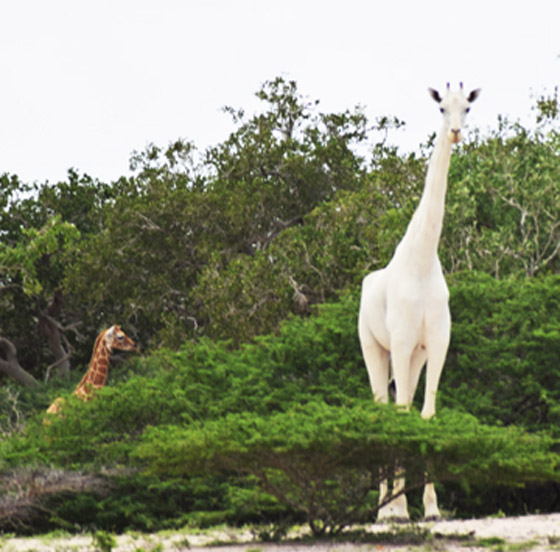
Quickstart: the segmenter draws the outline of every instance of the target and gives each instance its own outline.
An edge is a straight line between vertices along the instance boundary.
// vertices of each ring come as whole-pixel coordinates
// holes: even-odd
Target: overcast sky
[[[253,96],[263,83],[280,75],[297,81],[300,92],[311,99],[319,99],[322,111],[339,111],[363,105],[370,120],[382,115],[396,115],[408,124],[398,139],[404,149],[412,149],[440,126],[439,113],[426,91],[427,87],[443,89],[447,80],[456,86],[461,79],[468,89],[480,87],[484,90],[471,112],[469,123],[484,130],[495,126],[498,113],[527,121],[535,95],[552,91],[560,82],[560,2],[556,0],[472,0],[468,2],[451,0],[94,0],[0,0],[0,172],[16,173],[24,181],[54,182],[64,178],[71,167],[107,182],[127,174],[130,154],[152,142],[163,146],[180,137],[191,140],[201,149],[225,140],[233,127],[222,106],[244,107],[250,114],[259,103]]]

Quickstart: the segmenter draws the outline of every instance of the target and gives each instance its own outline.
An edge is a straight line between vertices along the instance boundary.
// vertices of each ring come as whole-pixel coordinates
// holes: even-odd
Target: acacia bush
[[[305,319],[295,318],[282,326],[280,334],[260,337],[253,343],[234,350],[229,342],[215,342],[205,338],[197,343],[186,343],[179,351],[161,350],[145,359],[130,358],[126,369],[112,371],[113,384],[97,391],[96,400],[85,403],[70,395],[64,417],[56,417],[45,427],[40,416],[35,423],[29,422],[27,432],[1,444],[3,464],[10,465],[25,460],[24,454],[31,442],[28,461],[38,452],[63,466],[70,466],[77,462],[98,465],[125,462],[135,441],[147,426],[172,423],[182,419],[187,424],[199,420],[216,419],[226,414],[250,411],[265,414],[282,410],[294,401],[304,403],[319,395],[328,404],[340,404],[349,396],[369,397],[370,393],[355,330],[355,298],[347,294],[340,302],[320,306],[321,315]]]
[[[315,531],[336,531],[351,521],[373,518],[379,470],[406,460],[410,487],[421,485],[426,466],[440,482],[441,503],[461,517],[487,512],[489,503],[509,513],[548,507],[556,500],[553,482],[540,487],[540,503],[532,486],[538,481],[556,481],[556,466],[550,437],[524,434],[523,429],[534,432],[544,428],[555,437],[554,416],[558,386],[550,379],[555,350],[540,345],[543,338],[553,337],[558,278],[498,281],[487,275],[457,274],[451,283],[452,341],[440,387],[438,416],[426,424],[414,413],[407,417],[375,409],[356,334],[358,292],[343,295],[337,302],[318,306],[310,318],[295,317],[282,325],[279,334],[255,338],[255,342],[235,348],[229,343],[204,339],[197,343],[185,343],[179,351],[161,350],[145,358],[130,358],[124,367],[112,373],[112,385],[101,389],[92,402],[69,399],[65,416],[43,427],[42,416],[0,443],[3,470],[22,465],[51,464],[65,470],[79,469],[108,475],[110,489],[104,497],[76,497],[76,508],[55,511],[60,518],[74,522],[124,529],[127,511],[135,528],[148,530],[166,525],[307,520]],[[176,506],[174,514],[158,505],[157,496]],[[499,347],[502,333],[507,344],[503,359]],[[541,416],[546,404],[547,419]]]
[[[423,420],[417,412],[403,413],[392,406],[378,405],[369,400],[334,406],[315,401],[267,416],[250,413],[228,415],[221,419],[180,426],[162,426],[148,430],[135,454],[149,463],[149,472],[158,475],[178,475],[234,473],[252,475],[259,481],[265,491],[295,511],[303,514],[314,534],[336,533],[349,524],[374,519],[378,507],[377,490],[381,478],[390,477],[397,465],[405,467],[407,491],[424,485],[426,470],[438,481],[458,481],[476,485],[519,485],[532,481],[558,481],[560,457],[551,451],[553,440],[543,436],[529,435],[514,427],[506,429],[482,425],[472,416],[443,411],[436,420]]]
[[[560,355],[560,277],[553,275],[540,278],[497,280],[483,273],[469,273],[451,278],[451,304],[453,323],[451,344],[441,384],[440,403],[449,407],[468,411],[487,423],[507,425],[514,424],[532,431],[547,430],[557,437],[560,424],[560,386],[556,377]]]

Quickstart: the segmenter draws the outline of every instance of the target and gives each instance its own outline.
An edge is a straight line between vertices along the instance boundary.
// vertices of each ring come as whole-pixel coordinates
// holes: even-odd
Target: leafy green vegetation
[[[326,114],[299,94],[295,83],[276,78],[257,92],[264,109],[253,116],[228,108],[237,128],[226,141],[201,154],[188,141],[178,141],[163,149],[153,145],[132,157],[133,176],[108,185],[71,172],[68,181],[46,186],[22,184],[15,176],[3,175],[0,190],[0,368],[4,374],[0,391],[0,529],[28,533],[59,527],[106,535],[129,528],[146,531],[189,525],[265,523],[278,535],[292,522],[306,522],[316,534],[335,534],[350,524],[375,517],[379,478],[404,465],[414,514],[426,471],[437,483],[442,505],[459,516],[555,509],[558,503],[560,395],[557,373],[560,348],[560,176],[557,96],[540,98],[532,130],[499,118],[498,128],[486,137],[477,133],[453,154],[440,253],[451,291],[452,340],[440,387],[438,416],[431,421],[373,403],[355,329],[361,277],[388,262],[420,197],[432,138],[414,154],[403,155],[387,140],[403,123],[384,118],[371,125],[360,110]],[[142,346],[144,353],[113,364],[108,385],[86,404],[70,395],[83,373],[99,328],[119,322]],[[57,395],[68,398],[63,416],[44,424],[44,409]]]

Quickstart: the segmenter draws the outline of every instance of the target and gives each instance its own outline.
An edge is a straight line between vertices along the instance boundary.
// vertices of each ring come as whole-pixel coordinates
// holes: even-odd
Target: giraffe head
[[[430,88],[429,91],[431,96],[439,105],[444,118],[444,122],[447,134],[452,143],[457,143],[461,141],[462,137],[462,131],[465,121],[466,115],[470,110],[470,106],[480,94],[480,89],[473,90],[466,96],[463,90],[463,83],[460,83],[460,90],[451,92],[449,83],[447,83],[446,91],[443,97],[435,90]]]
[[[133,340],[126,335],[117,325],[114,325],[107,330],[106,331],[104,337],[105,345],[109,351],[116,349],[127,351],[139,351]]]

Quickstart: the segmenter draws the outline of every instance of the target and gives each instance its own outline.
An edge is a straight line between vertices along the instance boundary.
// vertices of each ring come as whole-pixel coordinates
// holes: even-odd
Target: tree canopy
[[[93,507],[96,526],[125,528],[130,514],[137,529],[194,522],[306,519],[315,532],[338,530],[353,520],[371,518],[376,507],[375,488],[380,470],[406,458],[412,486],[421,485],[427,467],[455,488],[441,499],[467,516],[497,502],[468,499],[468,487],[478,484],[477,497],[489,486],[502,507],[518,512],[537,504],[533,485],[542,483],[539,509],[558,501],[556,443],[560,410],[560,387],[555,378],[559,358],[560,142],[557,92],[537,99],[531,128],[499,117],[493,132],[475,131],[452,155],[440,256],[451,291],[452,339],[440,389],[441,417],[431,423],[374,407],[356,336],[359,285],[364,275],[387,264],[418,202],[433,141],[433,135],[413,153],[402,153],[389,140],[405,123],[385,116],[371,124],[359,107],[339,113],[322,113],[319,102],[303,97],[294,82],[279,78],[265,83],[257,93],[262,108],[252,115],[231,106],[224,110],[236,127],[227,139],[203,152],[183,138],[163,147],[152,144],[131,156],[132,175],[108,184],[70,170],[66,182],[28,184],[6,173],[0,179],[0,407],[6,414],[0,424],[0,485],[9,490],[23,477],[37,489],[36,472],[52,491],[67,474],[82,470],[104,494],[94,498],[90,488],[81,488],[70,508],[56,502],[55,491],[44,494],[61,524],[81,523]],[[68,396],[86,367],[97,332],[117,322],[142,346],[144,354],[111,372],[110,384],[87,404],[69,399],[67,415],[44,427],[41,414],[55,396]],[[499,494],[495,485],[528,484],[528,490]],[[169,508],[154,505],[154,496],[165,497]],[[313,485],[307,487],[295,474],[304,474]],[[115,477],[99,475],[114,469]]]

